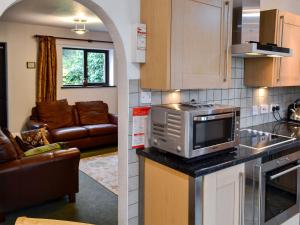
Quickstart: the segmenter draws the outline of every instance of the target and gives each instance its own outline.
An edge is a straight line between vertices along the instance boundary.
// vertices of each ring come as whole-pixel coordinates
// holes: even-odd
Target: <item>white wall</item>
[[[300,15],[300,1],[298,0],[261,0],[261,10],[276,9],[274,8],[279,9],[295,13]]]
[[[114,41],[118,63],[118,71],[119,76],[118,93],[119,125],[119,149],[118,153],[119,157],[119,181],[120,189],[118,205],[118,225],[137,224],[137,220],[130,218],[129,214],[133,211],[136,213],[136,204],[128,206],[129,203],[128,198],[128,174],[137,167],[130,167],[128,164],[128,145],[130,136],[128,136],[128,120],[129,112],[128,108],[129,104],[129,87],[127,77],[139,77],[139,65],[131,63],[130,57],[131,53],[130,48],[131,50],[131,29],[132,24],[138,23],[140,11],[139,9],[140,1],[138,0],[74,0],[86,6],[102,19],[108,29],[111,36]],[[22,0],[0,0],[0,15],[11,6]]]
[[[7,42],[8,58],[8,116],[9,127],[12,132],[19,132],[22,128],[31,111],[31,108],[35,105],[36,87],[36,69],[26,69],[26,62],[36,62],[37,58],[37,40],[32,36],[36,34],[69,37],[74,37],[79,38],[75,34],[68,29],[22,24],[16,23],[0,22],[0,41]],[[96,48],[102,48],[113,49],[112,44],[89,44],[85,42],[79,42],[61,41],[57,41],[58,47],[58,99],[67,98],[70,104],[71,104],[77,101],[100,100],[107,102],[112,113],[117,113],[117,88],[95,88],[73,89],[61,89],[61,66],[60,62],[61,58],[61,46],[76,46]],[[90,32],[85,35],[80,37],[85,38],[109,41],[112,40],[107,32]]]

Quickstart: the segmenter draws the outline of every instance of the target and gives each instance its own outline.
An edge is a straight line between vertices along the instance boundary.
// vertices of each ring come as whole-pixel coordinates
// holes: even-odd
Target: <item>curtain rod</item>
[[[56,38],[56,39],[67,40],[80,41],[95,42],[104,43],[108,43],[113,44],[113,42],[111,41],[101,41],[99,40],[85,39],[69,38],[64,37],[60,37],[50,36]],[[35,38],[44,37],[46,37],[46,35],[34,35]]]

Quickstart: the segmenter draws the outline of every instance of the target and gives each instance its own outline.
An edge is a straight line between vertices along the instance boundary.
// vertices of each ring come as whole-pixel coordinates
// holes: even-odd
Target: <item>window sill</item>
[[[115,88],[118,86],[112,85],[114,86],[100,85],[97,85],[93,86],[62,86],[61,89],[79,89],[94,88]]]

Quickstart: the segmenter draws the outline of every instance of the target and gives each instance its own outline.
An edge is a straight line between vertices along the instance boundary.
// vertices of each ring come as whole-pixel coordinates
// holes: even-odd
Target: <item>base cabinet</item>
[[[203,202],[203,224],[208,225],[243,225],[244,203],[243,201],[244,197],[244,164],[242,164],[205,176],[203,184],[204,184],[203,191],[204,195]]]
[[[140,184],[141,188],[140,193],[140,218],[139,225],[242,225],[243,216],[244,182],[244,164],[239,165],[210,174],[205,176],[194,178],[146,158],[140,157]]]

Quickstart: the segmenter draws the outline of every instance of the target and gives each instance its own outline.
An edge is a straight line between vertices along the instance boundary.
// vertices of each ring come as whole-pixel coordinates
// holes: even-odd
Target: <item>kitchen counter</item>
[[[223,154],[218,153],[213,155],[205,156],[201,156],[191,159],[184,159],[180,157],[173,155],[169,153],[162,152],[157,149],[153,148],[147,148],[143,150],[137,150],[137,155],[147,158],[178,171],[195,178],[201,176],[216,172],[236,165],[250,161],[257,158],[266,157],[275,154],[284,150],[296,151],[296,150],[300,149],[300,125],[283,122],[273,122],[251,127],[248,128],[263,131],[286,136],[295,137],[296,140],[287,144],[282,145],[273,147],[263,150],[255,150],[240,146],[234,149],[230,149],[226,150]]]

